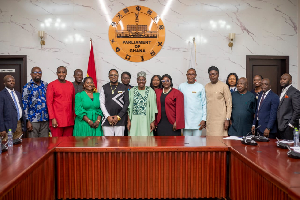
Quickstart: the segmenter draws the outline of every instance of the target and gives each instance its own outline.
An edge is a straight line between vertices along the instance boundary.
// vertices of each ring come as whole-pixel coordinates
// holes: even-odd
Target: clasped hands
[[[118,123],[118,119],[117,115],[113,116],[108,116],[107,119],[110,125],[113,126],[117,124]]]
[[[94,123],[92,120],[88,120],[88,122],[87,122],[91,128],[98,128],[98,127],[100,123],[97,119]]]

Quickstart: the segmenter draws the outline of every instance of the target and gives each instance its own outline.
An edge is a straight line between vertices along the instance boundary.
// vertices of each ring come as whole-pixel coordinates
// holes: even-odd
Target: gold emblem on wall
[[[110,43],[114,51],[121,57],[126,60],[133,62],[142,62],[150,59],[157,55],[161,49],[164,43],[165,39],[165,28],[163,23],[159,16],[152,10],[146,7],[142,6],[131,6],[121,10],[115,15],[109,28],[109,37]]]

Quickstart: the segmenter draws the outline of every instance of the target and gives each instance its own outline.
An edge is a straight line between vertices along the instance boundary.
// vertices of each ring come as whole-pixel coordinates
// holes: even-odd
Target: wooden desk
[[[35,138],[33,139],[29,138],[23,140],[22,144],[14,145],[12,151],[3,153],[0,156],[0,199],[6,200],[25,199],[49,199],[53,200],[55,197],[55,184],[54,161],[55,163],[54,154],[54,147],[61,141],[57,138]]]
[[[300,161],[296,159],[290,158],[286,155],[288,150],[277,148],[274,138],[269,142],[259,142],[257,146],[243,145],[240,141],[228,140],[224,140],[224,143],[230,147],[230,197],[232,200],[239,199],[279,199],[283,200],[292,198],[296,199],[300,198]]]
[[[220,139],[212,137],[203,138],[199,137],[186,137],[181,136],[177,137],[75,137],[71,137],[67,138],[56,147],[57,157],[57,198],[61,199],[72,198],[181,198],[226,197],[227,166],[226,162],[228,147],[222,143]]]
[[[178,198],[229,197],[233,200],[238,199],[300,199],[300,161],[286,156],[287,150],[276,148],[274,139],[268,143],[259,143],[259,146],[242,145],[240,141],[225,140],[221,137],[181,137],[77,137],[24,139],[22,144],[14,146],[12,154],[4,153],[0,156],[0,200],[25,199],[42,199],[93,198]],[[229,194],[225,191],[229,188]],[[230,184],[226,184],[228,179]]]

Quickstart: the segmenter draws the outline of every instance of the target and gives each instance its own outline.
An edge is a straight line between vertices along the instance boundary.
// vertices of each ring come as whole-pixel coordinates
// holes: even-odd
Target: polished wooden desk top
[[[225,144],[231,147],[230,150],[231,152],[248,165],[254,169],[258,170],[260,174],[261,174],[267,178],[274,180],[279,184],[277,185],[282,185],[288,188],[292,188],[297,187],[300,191],[300,160],[298,159],[289,158],[287,155],[288,149],[281,149],[276,146],[276,139],[271,139],[270,142],[258,142],[258,145],[256,146],[245,145],[240,142],[242,141],[232,140],[223,140]]]
[[[7,189],[12,185],[16,184],[20,180],[27,175],[33,170],[33,166],[41,162],[47,158],[47,154],[50,154],[54,152],[54,149],[59,142],[62,140],[58,138],[27,138],[22,140],[22,144],[14,145],[12,149],[1,154],[0,155],[0,196]]]
[[[56,147],[56,151],[59,152],[71,151],[74,152],[82,152],[82,150],[91,152],[110,151],[182,151],[184,148],[184,151],[229,151],[228,147],[222,142],[222,137],[194,137],[190,136],[186,137],[182,136],[168,136],[158,137],[148,136],[123,137],[125,136],[117,137],[107,137],[103,136],[101,137],[67,137]]]
[[[24,138],[22,144],[13,146],[13,153],[5,152],[0,155],[0,196],[11,187],[28,174],[40,163],[51,155],[54,151],[61,152],[89,152],[106,151],[110,152],[119,151],[193,151],[229,151],[253,169],[282,188],[289,188],[293,195],[299,197],[300,185],[300,160],[294,159],[287,157],[287,150],[277,148],[274,139],[267,143],[262,141],[258,146],[243,145],[240,141],[228,140],[223,140],[223,137],[186,137],[182,136],[158,137],[140,137],[72,137],[50,138]]]

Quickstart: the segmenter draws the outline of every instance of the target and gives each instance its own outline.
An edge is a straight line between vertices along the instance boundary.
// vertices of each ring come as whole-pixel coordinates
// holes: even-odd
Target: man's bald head
[[[32,73],[37,70],[41,71],[41,68],[36,66],[37,67],[33,67],[31,70],[31,74]]]
[[[7,75],[3,78],[3,82],[4,84],[7,80],[7,79],[11,78],[15,80],[15,78],[11,75]]]
[[[239,93],[244,94],[247,92],[248,82],[247,78],[243,77],[242,77],[238,79],[237,84],[237,89]]]
[[[282,75],[280,79],[280,85],[284,88],[292,84],[292,76],[290,74],[286,73]]]
[[[14,77],[10,75],[6,75],[3,80],[4,82],[5,87],[6,87],[11,90],[13,90],[15,85],[15,78]]]
[[[243,77],[242,77],[238,79],[246,83],[247,85],[248,83],[248,82],[247,78]]]
[[[33,67],[31,71],[31,76],[33,81],[37,84],[39,84],[41,81],[42,73],[41,68],[36,66],[37,67]]]
[[[264,93],[270,90],[271,88],[271,84],[269,79],[268,78],[264,78],[262,81],[262,87],[261,85],[262,90]]]

